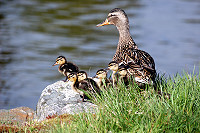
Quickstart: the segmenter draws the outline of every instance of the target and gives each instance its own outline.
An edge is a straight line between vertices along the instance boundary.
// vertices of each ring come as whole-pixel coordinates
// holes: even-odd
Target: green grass
[[[96,114],[80,114],[74,117],[77,119],[73,121],[70,125],[63,127],[64,131],[71,132],[136,132],[200,132],[200,86],[199,75],[191,75],[184,72],[182,75],[177,75],[172,78],[165,79],[164,77],[160,76],[157,79],[157,84],[158,88],[164,92],[171,94],[171,98],[169,99],[163,97],[165,96],[159,97],[152,87],[148,87],[148,91],[146,91],[145,96],[136,90],[138,90],[137,85],[131,84],[128,90],[122,83],[116,88],[109,88],[108,91],[103,91],[102,97],[97,100],[96,104],[100,107]]]
[[[159,97],[152,87],[147,87],[147,90],[145,94],[141,94],[138,90],[137,85],[131,84],[128,89],[121,83],[115,88],[108,88],[108,90],[102,92],[102,96],[98,98],[95,102],[99,107],[98,111],[94,114],[90,113],[83,113],[75,115],[57,117],[57,118],[50,120],[52,122],[44,122],[40,128],[36,126],[23,127],[23,130],[34,132],[34,131],[41,132],[45,131],[48,132],[74,132],[78,133],[89,132],[108,132],[112,133],[119,132],[138,132],[136,133],[150,132],[154,133],[161,132],[200,132],[200,75],[189,74],[185,72],[180,75],[178,74],[171,78],[165,79],[164,76],[158,76],[157,81],[157,87],[164,92],[171,94],[170,99],[166,98],[163,96]],[[42,127],[46,125],[51,128]]]

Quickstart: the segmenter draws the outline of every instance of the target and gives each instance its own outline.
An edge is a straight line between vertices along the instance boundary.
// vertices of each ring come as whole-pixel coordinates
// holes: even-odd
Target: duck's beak
[[[56,62],[51,66],[59,65],[56,63]]]
[[[95,26],[97,26],[98,27],[106,25],[110,25],[112,23],[108,22],[108,19],[105,20],[105,21]]]

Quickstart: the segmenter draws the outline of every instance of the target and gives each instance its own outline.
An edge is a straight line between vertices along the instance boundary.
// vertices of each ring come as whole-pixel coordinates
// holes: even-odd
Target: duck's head
[[[71,73],[67,76],[68,78],[68,80],[72,82],[76,82],[77,78],[77,74],[75,73]]]
[[[58,57],[57,57],[56,61],[53,65],[53,66],[58,65],[59,65],[63,64],[67,62],[66,58],[64,56],[60,56]]]
[[[127,66],[126,66],[123,64],[122,63],[119,67],[118,72],[121,77],[125,77],[126,76],[128,72],[127,71]]]
[[[117,72],[119,68],[119,64],[115,61],[111,61],[108,65],[108,69],[113,71],[116,72]]]
[[[99,69],[96,73],[96,77],[100,79],[105,79],[107,76],[107,71],[104,69]]]
[[[129,25],[129,21],[127,15],[124,10],[123,10],[119,8],[115,8],[111,10],[108,15],[106,19],[106,20],[96,26],[98,27],[106,25],[116,25],[114,26],[119,27],[123,25],[127,26]]]
[[[86,72],[84,71],[80,71],[77,73],[78,79],[78,81],[81,81],[87,78],[88,77]]]

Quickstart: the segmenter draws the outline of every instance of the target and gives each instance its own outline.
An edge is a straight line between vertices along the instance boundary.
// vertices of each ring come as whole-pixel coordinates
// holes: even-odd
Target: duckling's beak
[[[105,21],[95,26],[97,26],[98,27],[106,25],[110,25],[112,23],[108,22],[108,19],[105,20]]]
[[[51,66],[59,65],[56,63],[56,62]]]

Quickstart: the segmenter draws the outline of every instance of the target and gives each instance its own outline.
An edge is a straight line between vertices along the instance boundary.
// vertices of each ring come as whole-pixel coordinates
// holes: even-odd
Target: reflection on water
[[[105,68],[114,55],[118,39],[118,32],[114,26],[106,26],[97,28],[96,25],[104,20],[111,9],[117,7],[123,8],[128,13],[132,36],[140,48],[150,53],[155,60],[158,73],[166,73],[171,75],[180,72],[184,69],[192,73],[194,65],[199,66],[200,60],[200,12],[200,1],[175,0],[163,1],[134,0],[114,1],[108,0],[97,1],[87,0],[83,1],[65,0],[31,0],[5,1],[0,1],[0,93],[0,108],[12,108],[20,106],[27,106],[35,109],[36,104],[43,89],[49,84],[53,83],[58,80],[65,78],[57,72],[57,67],[51,67],[57,56],[62,55],[66,56],[68,60],[77,64],[81,70],[86,70],[91,77],[100,68]]]

